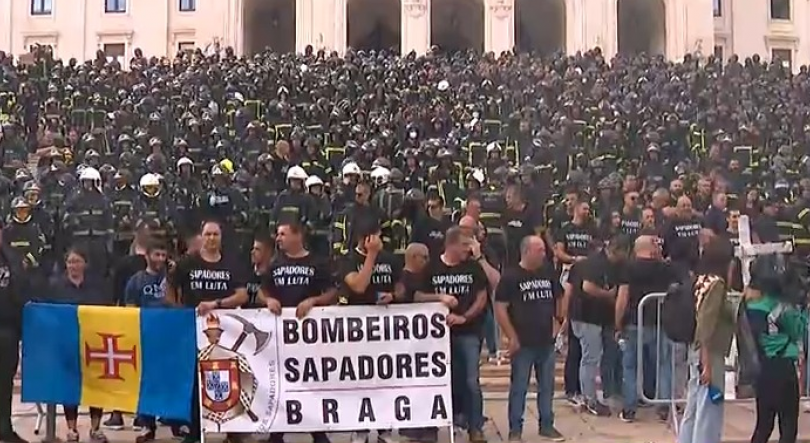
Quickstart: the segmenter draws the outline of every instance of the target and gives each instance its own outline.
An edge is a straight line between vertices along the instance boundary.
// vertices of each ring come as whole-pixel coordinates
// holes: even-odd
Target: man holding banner
[[[241,266],[230,257],[224,256],[222,250],[222,233],[219,223],[215,221],[205,221],[202,225],[203,246],[199,252],[187,256],[177,264],[173,277],[169,282],[167,297],[175,304],[196,308],[199,315],[205,315],[215,309],[240,307],[248,301],[245,276]],[[193,391],[190,433],[184,440],[185,443],[194,443],[199,441],[201,436],[199,398],[199,387],[196,374],[190,374],[195,380]]]
[[[483,314],[487,304],[487,277],[481,265],[476,261],[470,259],[472,241],[459,227],[453,227],[446,232],[444,253],[435,262],[431,262],[425,276],[423,288],[416,293],[415,300],[420,301],[435,301],[448,295],[458,299],[458,304],[447,317],[447,322],[451,327],[451,349],[453,396],[453,408],[458,416],[457,424],[465,418],[471,443],[486,442],[483,432],[483,400],[479,377],[479,359],[481,347],[481,338]],[[485,260],[482,256],[477,260]]]
[[[356,248],[347,255],[340,272],[341,294],[340,303],[352,305],[389,304],[394,300],[395,288],[400,280],[401,270],[396,264],[396,259],[392,254],[382,249],[382,243],[379,225],[374,221],[367,220],[363,221],[358,220],[358,226],[354,233]],[[352,432],[351,443],[368,443],[368,437],[369,431],[361,431]],[[378,435],[378,443],[393,443],[391,431],[379,430]]]
[[[301,318],[305,317],[314,306],[326,306],[332,304],[336,297],[336,290],[332,282],[327,260],[312,255],[303,245],[303,233],[300,226],[292,224],[283,224],[277,227],[277,242],[281,252],[273,261],[264,276],[259,294],[259,301],[265,304],[273,315],[280,315],[282,307],[295,307],[297,316]],[[330,443],[327,435],[323,432],[312,432],[313,443]],[[284,433],[271,433],[269,443],[284,443]]]

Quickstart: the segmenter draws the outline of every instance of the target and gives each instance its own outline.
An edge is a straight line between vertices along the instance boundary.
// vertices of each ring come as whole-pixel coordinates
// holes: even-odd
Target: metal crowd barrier
[[[663,300],[667,294],[661,292],[648,294],[640,300],[637,310],[636,374],[637,390],[639,398],[648,404],[670,406],[669,416],[674,429],[678,433],[677,405],[686,403],[686,383],[689,379],[688,350],[684,344],[676,343],[667,338],[661,323]],[[645,308],[652,303],[656,303],[657,321],[655,328],[656,338],[655,385],[656,398],[649,398],[644,391],[644,339],[645,329],[650,326],[644,324],[644,314]],[[726,403],[741,403],[754,401],[754,397],[746,398],[737,398],[736,392],[738,368],[736,336],[732,342],[730,354],[726,359]],[[671,382],[669,398],[658,398],[659,386],[661,375],[660,351],[665,346],[669,346],[670,361],[669,365]],[[807,360],[808,353],[807,346],[810,341],[810,328],[808,328],[806,342],[802,344],[805,358],[804,371],[798,374],[800,384],[804,385],[803,394],[799,401],[810,401],[810,374],[807,374],[810,364]],[[742,297],[742,293],[733,291],[729,296],[736,320]],[[683,386],[677,386],[679,371],[685,376]],[[676,395],[681,388],[684,395],[680,397]]]

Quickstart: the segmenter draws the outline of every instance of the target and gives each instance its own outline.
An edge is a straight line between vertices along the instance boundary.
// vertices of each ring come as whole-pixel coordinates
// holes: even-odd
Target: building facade
[[[250,54],[267,47],[280,51],[302,50],[307,46],[341,52],[350,47],[365,49],[398,47],[403,52],[425,53],[433,44],[446,49],[473,49],[498,52],[516,48],[546,53],[561,50],[571,53],[599,46],[608,57],[619,52],[649,52],[676,60],[688,53],[749,56],[756,53],[767,59],[777,57],[795,67],[810,63],[810,9],[807,2],[798,0],[0,0],[0,49],[16,54],[25,53],[32,44],[50,44],[59,58],[92,59],[98,49],[126,64],[136,47],[148,55],[169,55],[192,47],[231,46],[239,53]]]

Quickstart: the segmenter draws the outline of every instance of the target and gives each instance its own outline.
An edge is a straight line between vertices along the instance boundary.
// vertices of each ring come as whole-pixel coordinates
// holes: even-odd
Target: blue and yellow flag
[[[196,365],[196,328],[194,311],[190,309],[133,308],[40,304],[29,304],[24,308],[22,347],[22,401],[55,404],[90,406],[183,420],[190,418],[191,397]]]

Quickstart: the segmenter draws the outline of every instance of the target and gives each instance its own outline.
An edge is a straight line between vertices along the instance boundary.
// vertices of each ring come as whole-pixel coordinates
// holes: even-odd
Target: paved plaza
[[[639,422],[628,424],[620,422],[617,417],[601,418],[576,411],[563,401],[555,401],[556,427],[567,437],[567,441],[573,443],[654,443],[675,442],[674,435],[666,423],[658,421],[651,409],[642,409],[639,413]],[[729,404],[726,411],[724,442],[748,442],[754,422],[755,416],[752,404]],[[501,442],[507,440],[508,427],[507,420],[507,402],[498,395],[486,395],[497,399],[487,399],[485,403],[485,413],[490,419],[486,428],[486,436],[490,442]],[[15,411],[19,416],[15,418],[15,427],[21,435],[32,442],[41,440],[44,433],[44,423],[41,435],[34,435],[36,420],[36,408],[32,405],[16,403]],[[537,434],[538,413],[531,400],[526,410],[524,440],[528,443],[544,442]],[[111,431],[107,433],[112,443],[127,442],[134,442],[137,433],[129,431]],[[810,413],[803,413],[800,419],[800,441],[810,443]],[[159,433],[160,443],[173,442],[168,428],[161,428]],[[294,443],[311,441],[307,435],[287,437],[287,442]],[[334,434],[331,439],[335,443],[348,443],[348,434]],[[82,426],[82,437],[86,439],[89,418],[85,416],[79,419]],[[66,429],[61,417],[58,418],[57,435],[64,437]],[[445,431],[441,435],[441,443],[450,442],[449,432]],[[457,434],[456,442],[465,443],[467,438],[462,434]],[[217,442],[222,441],[222,436],[211,436],[206,440]],[[772,441],[778,441],[776,431]],[[131,424],[131,419],[127,419],[127,423]]]

